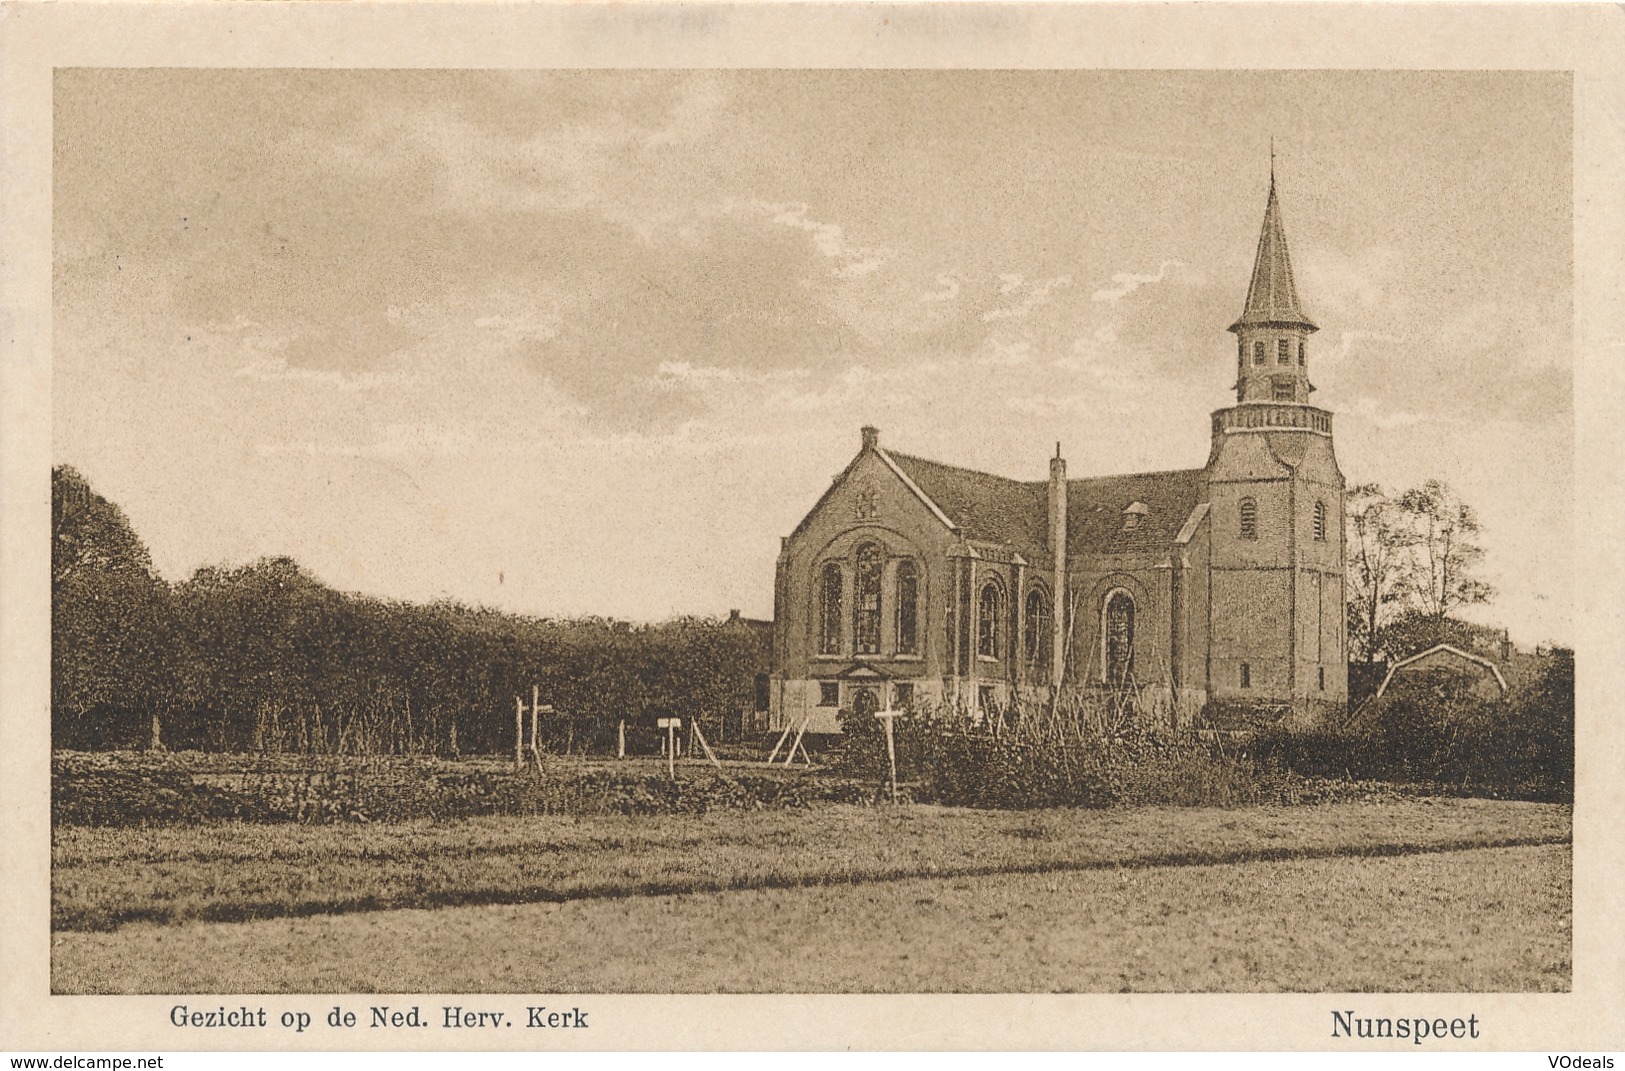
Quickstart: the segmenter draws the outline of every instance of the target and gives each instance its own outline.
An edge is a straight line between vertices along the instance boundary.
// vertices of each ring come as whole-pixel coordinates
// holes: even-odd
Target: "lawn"
[[[229,921],[403,908],[562,901],[743,889],[797,888],[929,877],[977,877],[1002,874],[1409,853],[1469,847],[1567,843],[1570,809],[1561,805],[1423,797],[1297,807],[1207,808],[1139,808],[1003,812],[911,805],[896,808],[835,805],[764,811],[732,810],[690,815],[493,816],[438,822],[314,826],[229,822],[127,829],[57,826],[53,835],[53,928],[59,931],[108,929],[133,922]]]
[[[132,924],[113,932],[69,932],[53,935],[53,989],[70,993],[365,992],[595,993],[602,992],[1121,992],[1564,991],[1570,986],[1570,851],[1563,845],[1430,852],[1382,857],[1340,855],[1273,861],[920,877],[884,882],[423,910],[397,910],[235,923]],[[1126,816],[1118,831],[1167,832],[1170,815]],[[1258,815],[1202,814],[1210,829],[1247,828]],[[1093,815],[1045,815],[1060,828]],[[977,829],[984,816],[968,816],[960,830]]]

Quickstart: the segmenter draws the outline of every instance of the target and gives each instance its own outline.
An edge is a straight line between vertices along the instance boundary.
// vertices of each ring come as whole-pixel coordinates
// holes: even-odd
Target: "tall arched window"
[[[918,569],[913,559],[904,559],[898,563],[896,575],[896,648],[898,654],[919,654],[918,619]]]
[[[1048,601],[1043,592],[1035,588],[1026,597],[1024,620],[1025,658],[1028,670],[1033,679],[1041,682],[1047,681],[1052,647],[1051,626],[1052,625]]]
[[[979,601],[978,630],[979,641],[978,650],[979,655],[995,658],[1000,657],[1002,604],[1001,591],[996,581],[989,580],[981,589]]]
[[[883,557],[880,547],[872,542],[859,545],[856,554],[856,562],[854,602],[855,611],[854,628],[854,651],[859,654],[877,654],[880,650],[880,622]]]
[[[1327,511],[1324,501],[1317,501],[1314,506],[1313,521],[1313,532],[1315,541],[1326,541]]]
[[[1254,343],[1254,363],[1260,365],[1265,363],[1265,344],[1263,340],[1256,340]]]
[[[1290,340],[1286,338],[1280,338],[1278,341],[1278,364],[1290,364],[1291,360],[1290,351]]]
[[[1132,683],[1134,655],[1134,623],[1135,609],[1133,599],[1127,592],[1118,590],[1108,596],[1103,613],[1104,667],[1106,683],[1113,687],[1122,687]]]
[[[1245,497],[1241,499],[1239,511],[1239,534],[1242,539],[1257,540],[1257,503],[1252,497]]]
[[[835,562],[828,562],[822,568],[819,589],[819,653],[827,655],[841,654],[842,644],[844,578],[840,565]]]

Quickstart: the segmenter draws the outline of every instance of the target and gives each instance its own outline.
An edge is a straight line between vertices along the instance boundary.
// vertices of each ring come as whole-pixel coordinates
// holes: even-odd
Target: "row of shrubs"
[[[233,820],[260,823],[329,823],[455,819],[491,815],[702,814],[706,811],[803,807],[820,802],[852,802],[874,798],[874,785],[838,776],[812,778],[789,776],[774,771],[687,769],[677,781],[648,765],[582,765],[553,761],[542,774],[492,765],[382,761],[323,769],[246,771],[227,776],[198,774],[179,762],[153,763],[140,753],[119,753],[127,762],[90,761],[81,753],[58,753],[53,764],[53,821],[61,825],[130,827]]]
[[[1401,790],[1555,801],[1573,801],[1573,654],[1559,651],[1540,678],[1501,700],[1479,700],[1443,681],[1431,681],[1371,704],[1352,719],[1312,728],[1277,725],[1232,732],[1184,732],[1131,696],[1075,695],[1057,704],[1025,703],[976,721],[959,711],[925,706],[893,723],[899,780],[913,798],[953,805],[1011,808],[1164,804],[1202,806],[1308,802]],[[883,728],[874,717],[844,717],[836,764],[848,775],[882,779],[890,776]]]

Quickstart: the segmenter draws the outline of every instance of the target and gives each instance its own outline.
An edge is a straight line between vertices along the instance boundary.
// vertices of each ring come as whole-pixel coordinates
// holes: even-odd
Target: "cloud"
[[[1351,405],[1345,405],[1338,407],[1347,415],[1364,420],[1382,430],[1410,427],[1425,423],[1437,423],[1441,418],[1403,410],[1390,409],[1373,397],[1365,396],[1358,399]]]
[[[413,381],[411,377],[395,373],[378,373],[374,372],[348,373],[336,370],[316,369],[291,365],[285,358],[269,358],[237,368],[233,374],[237,377],[268,383],[284,382],[326,387],[347,393],[371,390],[386,386],[404,385]]]
[[[961,289],[961,283],[958,277],[949,273],[939,273],[936,277],[936,282],[943,290],[925,292],[920,297],[921,303],[938,303],[950,301],[957,297]]]
[[[1009,319],[1014,320],[1026,319],[1036,308],[1049,302],[1052,291],[1071,285],[1071,277],[1063,275],[1028,284],[1026,296],[1015,305],[989,310],[981,318],[986,322]],[[1000,275],[1001,280],[1014,280],[1013,284],[1001,285],[1000,292],[1007,295],[1013,293],[1022,285],[1020,276]]]
[[[834,271],[838,278],[852,278],[871,274],[896,252],[885,247],[863,247],[851,245],[840,224],[815,220],[808,217],[810,206],[804,202],[776,203],[758,200],[745,201],[744,208],[764,215],[774,224],[806,232],[821,255],[842,262]],[[736,205],[730,201],[727,206],[730,210]]]
[[[1112,275],[1113,286],[1096,290],[1091,297],[1093,301],[1114,303],[1137,290],[1143,286],[1163,282],[1171,269],[1185,267],[1182,261],[1170,259],[1162,262],[1154,274],[1142,274],[1123,272]]]
[[[982,353],[976,360],[977,364],[990,367],[1012,367],[1030,364],[1032,360],[1032,344],[1030,340],[1023,340],[1008,342],[990,338]]]
[[[1322,355],[1323,358],[1333,362],[1340,362],[1349,357],[1361,342],[1375,342],[1396,345],[1403,341],[1400,337],[1382,332],[1359,330],[1341,332],[1336,349]]]

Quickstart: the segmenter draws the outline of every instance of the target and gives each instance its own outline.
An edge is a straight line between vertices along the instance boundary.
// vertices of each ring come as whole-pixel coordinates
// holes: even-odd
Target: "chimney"
[[[878,448],[879,430],[872,426],[865,426],[861,428],[862,446],[863,450],[872,450]]]
[[[1061,682],[1060,677],[1065,665],[1065,638],[1068,504],[1065,460],[1061,455],[1060,443],[1056,442],[1056,455],[1050,460],[1050,477],[1048,495],[1049,529],[1049,543],[1054,562],[1052,589],[1053,607],[1051,616],[1052,626],[1052,680],[1057,688]]]

